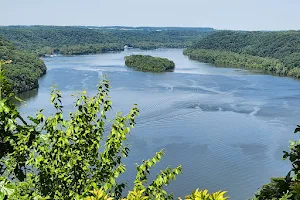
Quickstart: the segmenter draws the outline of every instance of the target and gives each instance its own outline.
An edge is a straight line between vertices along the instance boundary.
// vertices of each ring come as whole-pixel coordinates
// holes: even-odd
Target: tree
[[[2,94],[5,95],[7,95],[7,92],[10,91],[10,85],[8,79],[6,78],[4,70],[3,71],[2,67],[4,64],[8,64],[12,62],[11,60],[6,61],[2,60],[0,60],[0,101],[2,98]]]

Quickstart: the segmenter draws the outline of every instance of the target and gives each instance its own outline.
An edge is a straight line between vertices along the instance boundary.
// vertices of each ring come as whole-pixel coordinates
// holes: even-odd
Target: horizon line
[[[101,28],[114,27],[137,28],[193,28],[198,29],[196,28],[203,29],[210,29],[218,31],[238,31],[257,32],[263,32],[261,31],[268,32],[273,32],[292,31],[300,31],[300,29],[291,29],[273,30],[263,29],[255,30],[235,29],[219,29],[207,26],[163,26],[141,26],[119,25],[56,25],[36,24],[20,25],[15,25],[11,24],[13,25],[0,25],[0,27],[32,27],[36,26],[47,27],[96,27]]]

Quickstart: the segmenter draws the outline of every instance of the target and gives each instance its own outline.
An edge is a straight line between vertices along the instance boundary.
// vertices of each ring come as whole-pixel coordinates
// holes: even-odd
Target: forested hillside
[[[177,48],[188,47],[215,30],[208,28],[157,28],[143,27],[139,28],[125,27],[68,27],[46,26],[9,26],[7,27],[0,27],[0,34],[21,49],[29,50],[34,53],[40,56],[53,53],[55,51],[65,54],[75,54],[98,53],[112,51],[123,50],[125,45],[143,49],[153,49],[162,47],[173,48]]]
[[[13,61],[9,64],[2,66],[5,71],[5,73],[11,83],[13,90],[18,93],[21,92],[33,89],[38,87],[38,78],[42,76],[42,75],[46,73],[46,67],[43,61],[38,58],[37,56],[18,49],[12,44],[8,41],[0,37],[0,60],[9,60]]]
[[[204,61],[222,65],[250,68],[260,69],[264,71],[267,71],[281,75],[285,75],[300,78],[300,31],[265,32],[248,32],[226,31],[221,31],[212,34],[196,43],[185,51],[185,54],[189,56],[192,59]],[[263,62],[263,65],[259,64]]]

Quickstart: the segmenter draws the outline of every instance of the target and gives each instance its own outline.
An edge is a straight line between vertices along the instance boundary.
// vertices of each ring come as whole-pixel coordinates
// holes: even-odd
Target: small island
[[[138,70],[152,72],[161,72],[170,71],[174,70],[175,66],[175,63],[172,61],[166,58],[154,57],[147,55],[132,55],[130,56],[126,56],[125,59],[125,64],[126,66],[134,68]]]

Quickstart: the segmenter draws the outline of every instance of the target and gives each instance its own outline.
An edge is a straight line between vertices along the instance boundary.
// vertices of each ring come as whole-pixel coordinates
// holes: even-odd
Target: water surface
[[[263,75],[251,74],[246,71],[228,68],[217,68],[210,65],[190,60],[182,54],[182,50],[165,49],[146,51],[133,49],[124,52],[93,55],[45,58],[45,62],[48,68],[47,75],[40,79],[40,89],[27,94],[27,105],[20,109],[25,114],[34,114],[39,108],[44,108],[46,116],[54,112],[50,104],[50,88],[55,82],[63,93],[63,101],[66,111],[72,111],[74,99],[70,96],[78,90],[84,90],[93,95],[96,91],[96,86],[104,74],[111,82],[112,87],[111,94],[113,102],[113,108],[112,115],[121,110],[126,114],[134,103],[138,103],[141,113],[137,120],[137,125],[130,136],[131,152],[125,162],[128,170],[128,175],[122,177],[130,186],[135,174],[135,164],[151,157],[160,149],[165,148],[166,154],[161,163],[154,168],[154,173],[168,166],[183,165],[183,174],[178,176],[177,180],[168,187],[168,191],[174,191],[174,197],[183,196],[190,193],[195,188],[206,189],[210,191],[227,190],[233,200],[247,199],[253,196],[254,192],[264,184],[269,182],[269,177],[280,176],[285,176],[291,167],[288,161],[282,161],[282,151],[288,149],[289,139],[299,139],[292,132],[299,120],[300,108],[300,83],[294,79]],[[160,73],[148,73],[135,71],[124,66],[124,56],[133,54],[146,54],[169,58],[175,62],[176,68],[174,72]]]

